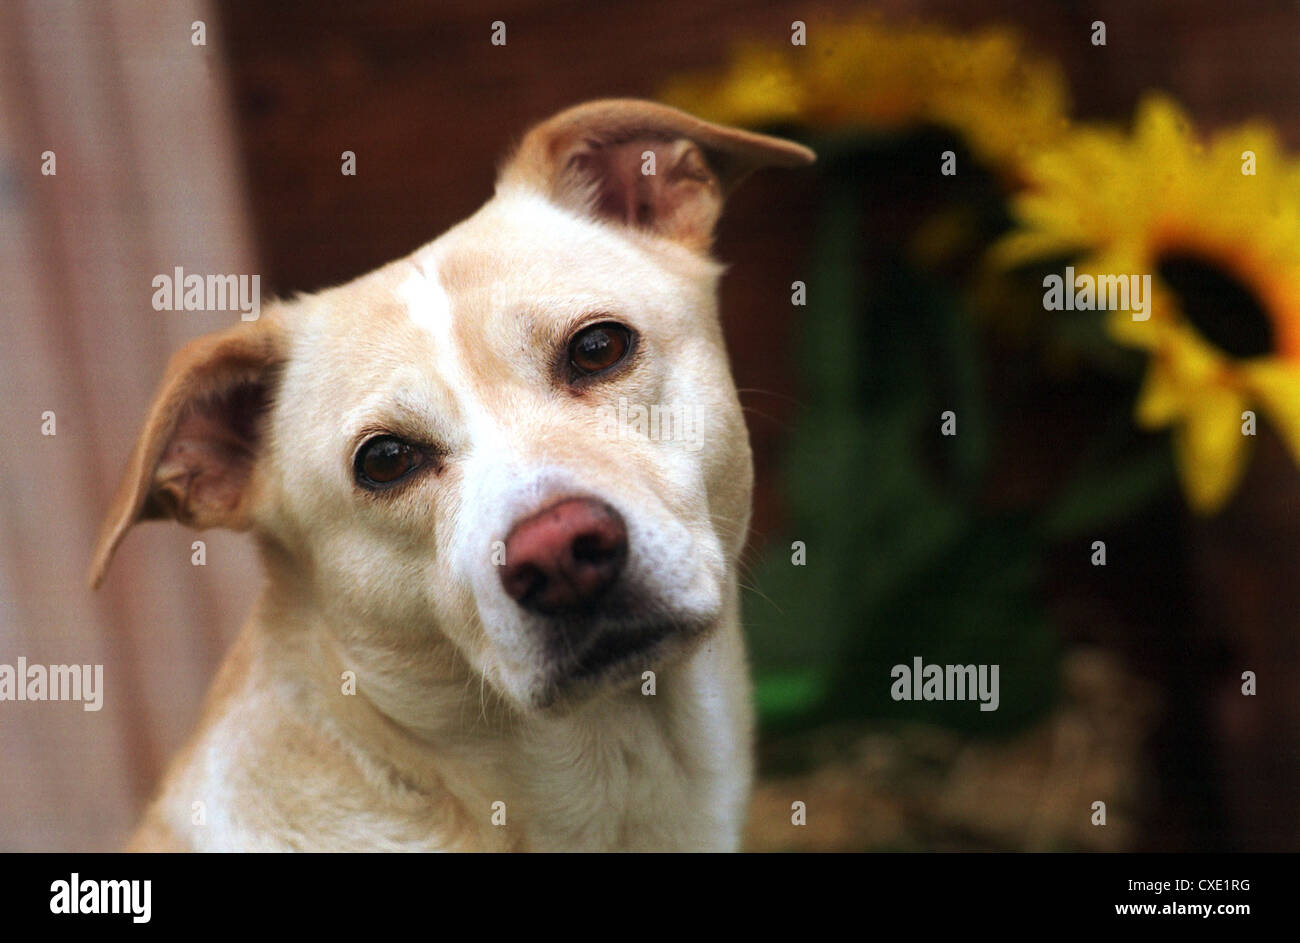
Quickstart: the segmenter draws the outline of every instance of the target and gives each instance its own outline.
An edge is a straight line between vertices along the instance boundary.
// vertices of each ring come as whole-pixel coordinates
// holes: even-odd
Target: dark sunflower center
[[[1265,309],[1251,289],[1214,262],[1192,253],[1171,252],[1160,255],[1156,268],[1158,277],[1178,296],[1182,312],[1203,338],[1232,357],[1242,359],[1265,356],[1275,351],[1274,326]]]

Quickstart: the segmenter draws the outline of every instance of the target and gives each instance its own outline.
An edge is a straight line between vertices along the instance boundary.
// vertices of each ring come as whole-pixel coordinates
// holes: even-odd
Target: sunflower
[[[714,121],[753,126],[796,124],[817,131],[903,132],[928,123],[950,129],[965,141],[977,159],[1014,182],[1021,162],[1067,130],[1065,82],[1056,64],[1028,56],[1015,33],[997,28],[971,35],[956,34],[928,24],[894,28],[873,16],[837,24],[808,26],[808,45],[740,43],[733,50],[728,66],[722,72],[689,74],[669,83],[661,92],[663,100]]]
[[[1147,368],[1136,406],[1136,421],[1145,428],[1172,427],[1177,463],[1186,494],[1195,509],[1208,513],[1220,509],[1241,479],[1249,441],[1243,413],[1258,407],[1277,429],[1294,457],[1300,460],[1300,165],[1286,160],[1270,127],[1256,122],[1237,126],[1201,144],[1184,112],[1165,96],[1151,95],[1139,104],[1131,136],[1104,128],[1082,128],[1028,164],[1029,189],[1017,197],[1015,207],[1021,226],[995,248],[992,258],[1002,266],[1074,256],[1076,273],[1093,275],[1152,275],[1145,311],[1109,310],[1106,325],[1114,341],[1147,352]]]

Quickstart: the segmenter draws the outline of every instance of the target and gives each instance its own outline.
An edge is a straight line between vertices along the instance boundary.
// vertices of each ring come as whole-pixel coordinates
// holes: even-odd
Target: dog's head
[[[707,633],[720,619],[748,521],[752,472],[746,432],[728,367],[716,309],[718,266],[708,252],[724,196],[740,177],[761,165],[804,165],[813,154],[792,143],[710,124],[652,103],[611,99],[569,109],[530,131],[500,175],[495,196],[480,211],[416,253],[346,285],[270,308],[259,321],[194,341],[172,359],[105,527],[91,574],[97,585],[126,530],[138,519],[171,517],[191,526],[251,529],[259,536],[275,584],[328,627],[364,683],[399,713],[413,696],[411,664],[447,675],[476,673],[509,702],[528,710],[573,701],[598,687],[634,679]]]

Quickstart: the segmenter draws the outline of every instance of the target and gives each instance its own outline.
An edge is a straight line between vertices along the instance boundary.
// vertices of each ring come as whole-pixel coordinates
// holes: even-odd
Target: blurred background
[[[238,314],[153,311],[151,279],[168,271],[260,273],[264,292],[285,295],[340,283],[411,251],[475,210],[490,194],[497,162],[529,124],[580,100],[612,94],[659,98],[712,118],[799,137],[821,153],[812,172],[757,174],[731,199],[719,233],[723,316],[759,474],[744,602],[762,727],[759,782],[746,841],[751,850],[1297,850],[1300,846],[1300,477],[1297,472],[1300,209],[1300,6],[1280,0],[1132,2],[666,2],[630,5],[502,0],[488,15],[475,3],[156,3],[31,0],[0,5],[0,410],[7,438],[0,564],[0,662],[104,664],[106,705],[96,714],[71,703],[0,703],[0,850],[111,850],[122,843],[172,753],[191,729],[216,664],[250,608],[259,572],[247,541],[208,531],[206,566],[191,566],[193,532],[151,524],[132,533],[98,594],[84,584],[93,540],[168,353],[190,337],[228,325]],[[1042,277],[1063,267],[1156,274],[1151,327],[1134,333],[1101,312],[1044,310]],[[925,662],[1001,665],[1000,707],[890,699],[891,666]],[[807,803],[807,825],[791,825],[791,802]],[[1243,410],[1259,411],[1253,436],[1240,432]],[[340,174],[341,152],[356,153],[356,176]],[[492,45],[493,19],[505,22],[506,45]]]

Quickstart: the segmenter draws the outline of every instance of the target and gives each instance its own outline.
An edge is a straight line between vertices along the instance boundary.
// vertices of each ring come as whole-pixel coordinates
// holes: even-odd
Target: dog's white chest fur
[[[231,699],[228,711],[211,725],[148,816],[164,828],[178,844],[200,851],[451,851],[464,849],[554,851],[726,851],[738,848],[750,778],[748,692],[734,681],[745,669],[737,628],[731,624],[658,679],[654,696],[635,688],[609,697],[570,717],[524,721],[493,739],[478,738],[456,756],[438,755],[434,787],[404,781],[397,771],[376,763],[365,744],[349,743],[337,728],[325,733],[279,724],[273,745],[260,735],[267,712],[284,714],[275,692],[266,690]],[[277,763],[298,769],[290,785],[279,775],[273,789],[259,779],[271,769],[266,750],[278,749]]]

